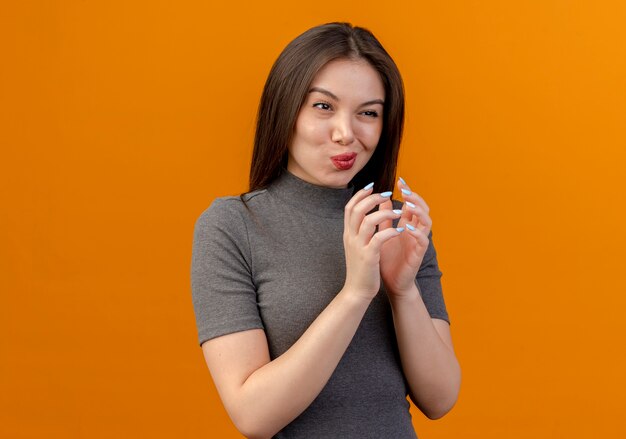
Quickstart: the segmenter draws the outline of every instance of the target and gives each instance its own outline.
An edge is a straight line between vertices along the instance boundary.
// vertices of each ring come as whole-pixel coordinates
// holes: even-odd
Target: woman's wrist
[[[389,300],[392,306],[396,304],[399,304],[407,302],[411,302],[418,299],[421,299],[421,295],[417,286],[415,282],[411,282],[413,283],[405,290],[398,290],[391,288],[386,287]]]
[[[346,302],[353,306],[358,308],[363,307],[367,308],[371,302],[373,300],[374,296],[360,292],[356,289],[348,285],[344,285],[342,289],[338,294],[338,296],[343,297]]]

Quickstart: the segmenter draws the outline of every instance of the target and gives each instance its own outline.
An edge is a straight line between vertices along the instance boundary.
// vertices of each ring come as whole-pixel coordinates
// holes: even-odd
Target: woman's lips
[[[346,153],[331,157],[331,160],[336,168],[339,170],[348,170],[354,165],[357,154],[355,153]]]

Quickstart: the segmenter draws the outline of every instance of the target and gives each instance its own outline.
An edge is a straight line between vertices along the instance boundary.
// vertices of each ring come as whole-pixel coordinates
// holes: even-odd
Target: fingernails
[[[373,188],[374,184],[372,181],[371,183],[367,184],[363,189],[363,190],[367,191]]]
[[[406,201],[405,204],[411,208],[415,208],[416,206],[416,205],[408,201]]]
[[[380,197],[386,198],[390,197],[392,194],[392,192],[390,191],[386,191],[388,192],[384,192],[380,194],[382,196]]]
[[[402,188],[401,190],[402,194],[406,195],[408,195],[406,196],[411,195],[412,192],[409,190]]]
[[[407,185],[405,181],[402,177],[399,177],[399,180],[402,184]]]
[[[397,233],[398,232],[400,232],[404,231],[404,228],[403,227],[400,227],[396,228]]]
[[[394,209],[393,212],[394,213],[397,215],[400,215],[402,212],[402,210],[398,209]]]
[[[410,224],[406,224],[406,228],[411,231],[415,231],[415,227]]]

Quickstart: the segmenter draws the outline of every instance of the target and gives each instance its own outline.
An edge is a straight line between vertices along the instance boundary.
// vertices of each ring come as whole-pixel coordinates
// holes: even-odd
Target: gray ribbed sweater
[[[258,328],[266,330],[271,359],[281,355],[295,342],[341,289],[345,280],[345,257],[343,249],[343,210],[354,189],[333,189],[312,185],[285,171],[282,176],[266,189],[244,195],[247,208],[238,196],[218,198],[200,216],[195,224],[192,261],[192,296],[200,344],[209,339],[234,332]],[[324,389],[304,412],[274,437],[279,438],[416,438],[406,398],[407,388],[400,364],[390,307],[383,287],[370,305],[351,343]],[[449,321],[441,290],[440,273],[431,234],[431,242],[417,276],[418,286],[431,317]]]

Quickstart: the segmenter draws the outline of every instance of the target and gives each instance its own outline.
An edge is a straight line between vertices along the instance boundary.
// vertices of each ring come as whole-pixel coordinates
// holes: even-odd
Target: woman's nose
[[[335,122],[333,128],[332,137],[332,141],[338,143],[342,145],[347,145],[351,144],[355,140],[354,135],[351,118],[348,115],[344,116],[336,115]]]

